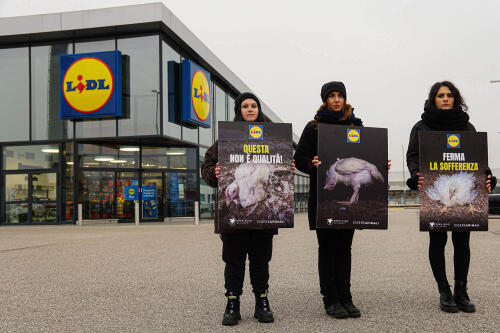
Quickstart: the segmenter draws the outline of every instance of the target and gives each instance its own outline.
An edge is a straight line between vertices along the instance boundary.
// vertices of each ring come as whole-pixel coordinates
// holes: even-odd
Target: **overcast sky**
[[[402,169],[402,145],[406,150],[410,128],[420,119],[425,99],[431,86],[435,81],[450,80],[457,85],[469,106],[471,121],[478,131],[488,132],[490,167],[500,168],[500,83],[490,83],[490,80],[500,79],[500,23],[498,19],[500,1],[447,1],[407,0],[297,1],[267,0],[237,1],[233,0],[201,1],[172,0],[162,2],[274,111],[282,118],[293,123],[294,132],[299,135],[307,122],[312,119],[321,101],[319,94],[323,83],[334,80],[344,81],[347,89],[347,99],[366,126],[389,128],[389,153],[395,171]],[[25,15],[96,8],[152,2],[137,0],[0,0],[0,17]]]

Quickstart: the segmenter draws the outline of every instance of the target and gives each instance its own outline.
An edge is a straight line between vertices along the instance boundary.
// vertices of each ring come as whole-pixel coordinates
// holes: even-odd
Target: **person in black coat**
[[[225,264],[224,274],[226,293],[228,299],[222,323],[229,326],[236,325],[241,318],[240,311],[240,296],[242,292],[247,254],[249,261],[250,279],[256,301],[254,316],[260,322],[265,323],[274,322],[274,317],[269,305],[268,297],[269,263],[272,256],[273,236],[278,233],[278,229],[246,230],[224,230],[219,228],[218,210],[214,220],[215,233],[219,233],[223,243],[222,258]],[[263,122],[270,122],[262,111],[259,99],[252,93],[246,92],[239,95],[235,100],[234,110],[235,114],[234,121]],[[202,177],[209,186],[217,188],[220,171],[218,160],[218,140],[206,151],[205,160],[201,168]],[[292,162],[292,171],[295,166]]]
[[[320,290],[322,295],[326,313],[336,318],[360,317],[360,310],[353,304],[350,289],[351,267],[351,247],[354,234],[354,230],[326,229],[316,229],[317,191],[317,168],[321,163],[318,157],[318,123],[324,123],[341,125],[362,126],[362,121],[354,115],[353,108],[346,101],[346,89],[342,82],[333,81],[323,85],[321,92],[322,103],[313,120],[306,125],[301,135],[294,158],[297,169],[310,175],[310,182],[308,206],[309,229],[316,230],[318,245],[318,265],[320,285]]]
[[[420,190],[424,179],[419,173],[419,147],[418,132],[423,131],[476,131],[473,125],[469,122],[468,109],[458,89],[450,81],[436,82],[431,88],[428,99],[425,103],[424,111],[421,116],[422,120],[416,123],[411,130],[407,154],[407,165],[411,176],[407,181],[408,187],[413,190]],[[454,259],[455,279],[454,294],[453,296],[446,276],[444,251],[447,240],[447,231],[440,232],[429,232],[430,239],[429,248],[429,259],[433,274],[437,283],[440,294],[440,308],[446,312],[456,312],[460,310],[466,312],[475,312],[475,308],[467,293],[467,278],[470,260],[470,249],[469,244],[470,232],[452,232],[452,239],[454,247]],[[487,169],[486,189],[489,193],[496,185],[496,177],[492,177],[491,170]]]

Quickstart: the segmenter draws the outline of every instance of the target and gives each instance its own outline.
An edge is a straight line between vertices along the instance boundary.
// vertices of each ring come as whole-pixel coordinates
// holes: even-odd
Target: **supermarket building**
[[[234,99],[242,91],[252,91],[161,3],[18,17],[0,18],[0,166],[0,225],[77,223],[78,217],[78,203],[82,205],[83,220],[134,221],[134,198],[126,196],[137,188],[141,221],[167,221],[178,218],[195,216],[196,206],[202,219],[214,216],[215,191],[206,185],[199,174],[206,150],[217,138],[217,121],[233,120]],[[67,55],[112,53],[116,50],[121,63],[115,69],[121,77],[116,102],[116,116],[92,118],[64,118],[60,106],[71,101],[61,87],[61,60]],[[189,62],[206,72],[210,116],[202,125],[185,118],[186,101],[182,86],[188,76],[183,71],[184,62]],[[308,177],[298,171],[295,177],[296,208],[307,206]],[[86,84],[87,89],[104,90],[109,87],[105,80],[97,80]],[[284,122],[263,102],[263,112],[274,122]],[[68,91],[78,91],[77,82],[65,82]],[[294,145],[299,140],[294,133]]]

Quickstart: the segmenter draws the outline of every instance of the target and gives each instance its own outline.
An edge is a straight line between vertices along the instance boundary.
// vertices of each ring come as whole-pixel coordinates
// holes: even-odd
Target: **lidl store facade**
[[[217,138],[217,121],[233,120],[234,99],[240,91],[251,90],[235,75],[161,3],[72,12],[0,19],[0,111],[1,187],[0,191],[1,225],[75,223],[78,217],[78,204],[82,205],[83,220],[115,220],[119,222],[134,221],[134,199],[139,201],[141,221],[156,221],[195,216],[195,202],[199,202],[200,218],[213,218],[215,206],[215,191],[206,185],[199,175],[206,150]],[[295,181],[297,207],[307,204],[308,177],[298,174]],[[264,112],[275,122],[283,122],[264,104]]]

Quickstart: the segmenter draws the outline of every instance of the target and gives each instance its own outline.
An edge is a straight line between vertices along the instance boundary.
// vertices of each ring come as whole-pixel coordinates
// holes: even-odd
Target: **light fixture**
[[[173,156],[178,155],[184,155],[186,154],[185,149],[170,149],[168,150],[167,150],[166,154],[169,155]]]
[[[45,153],[59,153],[59,150],[57,146],[49,146],[46,145],[42,146],[42,147],[41,151]]]
[[[94,158],[95,161],[104,162],[108,162],[113,160],[115,159],[111,156],[107,156],[103,155],[104,156],[98,156]]]
[[[121,146],[119,149],[120,151],[135,152],[140,150],[140,148],[139,147],[129,146]]]
[[[108,161],[111,163],[125,163],[128,161],[124,160],[122,160],[116,159],[118,160],[113,159],[113,160]]]
[[[69,165],[74,165],[74,162],[70,162],[72,161],[66,163]]]

